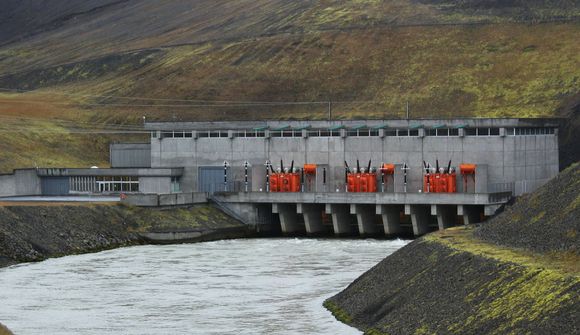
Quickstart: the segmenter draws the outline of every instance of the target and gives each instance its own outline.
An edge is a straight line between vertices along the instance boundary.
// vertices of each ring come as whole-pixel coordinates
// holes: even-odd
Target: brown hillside
[[[28,93],[0,94],[0,140],[5,148],[0,158],[0,170],[29,165],[106,164],[106,143],[111,138],[77,135],[70,128],[98,126],[119,129],[135,129],[145,116],[149,119],[210,119],[326,118],[329,100],[335,118],[400,117],[408,101],[413,117],[438,116],[511,116],[526,117],[555,115],[558,106],[578,92],[580,53],[576,41],[580,33],[579,4],[574,1],[403,1],[245,1],[175,0],[162,2],[95,0],[72,3],[64,0],[29,2],[9,0],[0,16],[0,89],[33,90]],[[5,115],[31,117],[50,115],[58,121],[43,123],[7,120]],[[68,133],[67,141],[59,146],[57,152],[51,149],[59,140],[37,135],[40,130],[53,134]],[[5,130],[24,132],[26,136],[14,137]],[[272,102],[268,104],[246,104],[253,101]]]

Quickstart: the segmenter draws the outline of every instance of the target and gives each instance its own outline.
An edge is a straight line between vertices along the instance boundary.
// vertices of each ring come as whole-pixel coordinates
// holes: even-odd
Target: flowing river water
[[[405,245],[408,241],[396,240],[273,239],[243,239],[191,244],[160,246],[140,246],[53,259],[38,263],[21,265],[0,269],[0,321],[17,334],[260,334],[360,334],[360,332],[337,321],[321,306],[324,300],[338,292],[385,257]]]

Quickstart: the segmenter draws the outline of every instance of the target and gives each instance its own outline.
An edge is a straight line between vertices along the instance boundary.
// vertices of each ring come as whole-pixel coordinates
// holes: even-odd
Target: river
[[[391,240],[282,239],[243,239],[191,244],[160,246],[140,246],[52,259],[40,263],[26,264],[0,269],[0,321],[17,334],[262,334],[360,334],[360,332],[337,321],[321,306],[324,300],[340,291],[356,278],[388,255],[405,245],[407,241]]]

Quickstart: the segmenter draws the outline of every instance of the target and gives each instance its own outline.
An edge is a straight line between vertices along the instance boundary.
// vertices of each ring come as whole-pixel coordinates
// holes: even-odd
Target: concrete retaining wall
[[[175,206],[207,203],[207,197],[205,193],[175,193],[171,194],[129,194],[122,202],[135,206],[146,207],[171,206]]]
[[[24,196],[41,195],[41,182],[34,169],[27,169],[25,170],[15,170],[13,174],[0,175],[0,196],[4,197],[15,196]]]

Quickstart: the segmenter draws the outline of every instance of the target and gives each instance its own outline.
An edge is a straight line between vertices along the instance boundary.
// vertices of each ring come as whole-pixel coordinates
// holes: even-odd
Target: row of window
[[[521,135],[549,135],[555,133],[555,128],[535,127],[529,127],[527,128],[506,128],[506,135],[510,136]],[[500,136],[500,128],[480,127],[478,128],[464,128],[464,136]],[[425,136],[459,136],[459,129],[455,128],[441,128],[437,129],[425,129]],[[392,137],[401,136],[419,136],[419,129],[384,129],[384,136]],[[341,130],[316,129],[307,130],[308,137],[341,137]],[[379,136],[379,130],[375,129],[354,129],[350,130],[346,130],[346,135],[350,137],[375,137]],[[303,136],[302,130],[282,130],[280,131],[270,131],[270,137],[279,138],[299,138]],[[243,130],[241,131],[233,131],[232,136],[238,138],[261,138],[265,137],[265,131]],[[229,138],[229,132],[221,130],[214,130],[212,131],[198,131],[196,135],[200,138]],[[192,138],[194,134],[190,131],[164,131],[160,134],[162,138]],[[157,138],[157,131],[151,133],[152,138]]]
[[[106,176],[88,177],[77,176],[73,177],[70,177],[70,192],[89,192],[93,193],[120,192],[139,192],[139,178],[134,176],[130,177],[122,176],[124,177],[114,176]]]

